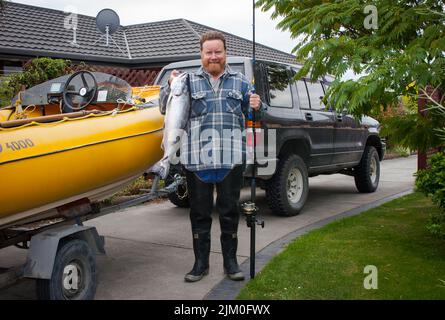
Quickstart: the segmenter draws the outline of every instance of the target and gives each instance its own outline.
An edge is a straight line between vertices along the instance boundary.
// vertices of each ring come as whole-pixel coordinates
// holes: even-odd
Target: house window
[[[21,62],[15,62],[3,61],[5,62],[0,62],[0,76],[5,75],[21,72],[23,71],[22,64]]]

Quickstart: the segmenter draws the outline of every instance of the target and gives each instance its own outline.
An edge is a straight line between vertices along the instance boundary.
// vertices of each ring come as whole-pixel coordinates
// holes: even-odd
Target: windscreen
[[[127,82],[115,76],[109,74],[98,72],[92,72],[93,75],[97,83],[97,93],[93,103],[116,103],[116,101],[121,99],[127,101],[131,98],[132,88]],[[28,89],[21,94],[22,106],[32,105],[44,105],[48,104],[48,94],[57,96],[62,94],[70,75],[66,75],[45,82]],[[76,91],[80,91],[84,85],[80,76],[76,76],[70,81],[68,90]],[[95,85],[93,80],[88,76],[84,76],[89,86]],[[13,100],[13,106],[17,99],[17,95]]]

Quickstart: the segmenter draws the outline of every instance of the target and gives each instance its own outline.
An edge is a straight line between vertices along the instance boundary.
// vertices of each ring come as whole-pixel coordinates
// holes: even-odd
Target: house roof
[[[105,38],[96,27],[96,21],[95,17],[78,14],[76,37],[77,45],[72,44],[73,38],[73,30],[65,28],[65,22],[69,14],[62,11],[10,2],[6,2],[6,6],[0,17],[0,55],[31,56],[47,56],[77,60],[126,64],[164,63],[199,58],[199,36],[205,32],[216,29],[184,19],[179,19],[126,26],[120,26],[112,38],[117,45],[110,39],[108,48],[105,43]],[[223,31],[219,30],[226,36],[228,55],[239,56],[252,56],[252,42],[248,40]],[[295,56],[260,44],[256,44],[256,56],[260,59],[291,63],[295,63]]]

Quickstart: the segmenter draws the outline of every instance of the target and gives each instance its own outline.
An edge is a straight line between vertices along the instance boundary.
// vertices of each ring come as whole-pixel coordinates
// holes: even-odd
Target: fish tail
[[[165,159],[162,159],[153,165],[148,171],[151,173],[153,173],[160,176],[162,178],[160,179],[165,179],[167,177],[169,170],[170,164],[168,160],[168,158],[163,158]]]

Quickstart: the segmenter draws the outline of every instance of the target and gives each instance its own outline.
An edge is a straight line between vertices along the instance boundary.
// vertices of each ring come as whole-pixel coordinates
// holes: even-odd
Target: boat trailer
[[[93,299],[96,291],[96,255],[105,255],[105,238],[99,235],[94,226],[84,226],[83,222],[90,220],[136,205],[176,193],[179,187],[185,185],[185,177],[177,173],[166,187],[159,189],[160,176],[155,175],[151,189],[137,197],[119,204],[106,207],[101,207],[100,203],[94,203],[80,202],[76,207],[65,210],[64,214],[59,216],[9,227],[0,230],[0,249],[12,246],[28,250],[26,262],[23,266],[5,269],[0,267],[0,289],[10,286],[22,278],[29,278],[36,279],[37,298],[47,300],[68,300],[79,299],[84,300]]]

